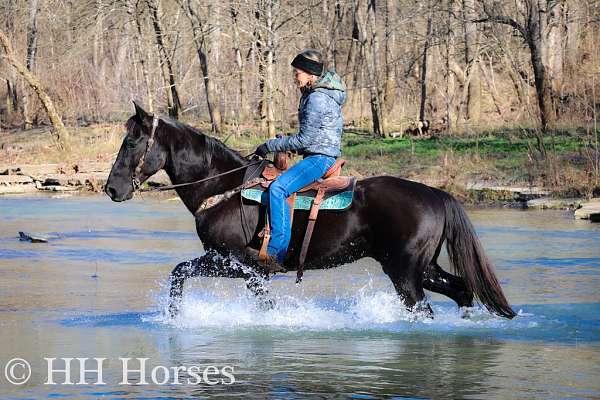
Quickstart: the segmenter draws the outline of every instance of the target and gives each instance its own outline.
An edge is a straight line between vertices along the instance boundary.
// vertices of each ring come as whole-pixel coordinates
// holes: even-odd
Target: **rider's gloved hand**
[[[264,143],[257,147],[255,154],[262,158],[265,158],[268,153],[270,153],[270,152],[266,144]]]

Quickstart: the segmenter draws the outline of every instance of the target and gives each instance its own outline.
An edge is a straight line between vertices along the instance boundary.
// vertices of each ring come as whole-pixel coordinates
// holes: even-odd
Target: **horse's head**
[[[161,169],[165,165],[166,155],[158,138],[159,120],[144,110],[141,106],[134,102],[136,114],[129,119],[126,124],[127,132],[111,170],[108,180],[105,186],[105,191],[113,201],[119,202],[131,199],[137,186]]]

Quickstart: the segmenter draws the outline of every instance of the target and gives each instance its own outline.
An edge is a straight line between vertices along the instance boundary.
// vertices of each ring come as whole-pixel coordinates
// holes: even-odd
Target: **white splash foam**
[[[407,311],[402,302],[394,292],[373,288],[368,284],[356,293],[346,293],[331,299],[320,299],[308,298],[301,294],[272,296],[276,302],[274,308],[265,310],[249,292],[243,289],[230,293],[226,296],[206,292],[186,294],[183,299],[179,315],[174,318],[170,318],[167,311],[167,294],[159,296],[159,306],[162,311],[159,315],[147,318],[147,322],[157,323],[183,329],[212,328],[260,328],[320,331],[349,330],[353,331],[376,330],[395,332],[411,332],[417,330],[446,332],[454,330],[522,328],[532,327],[530,319],[520,315],[512,321],[491,314],[486,310],[479,307],[459,310],[454,304],[433,304],[434,318]]]

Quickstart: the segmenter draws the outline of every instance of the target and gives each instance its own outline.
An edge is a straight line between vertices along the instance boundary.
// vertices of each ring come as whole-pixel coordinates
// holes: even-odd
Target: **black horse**
[[[424,289],[448,296],[460,306],[472,306],[474,295],[492,312],[508,318],[515,316],[503,293],[490,262],[486,256],[470,222],[461,205],[448,193],[419,183],[390,176],[378,176],[361,180],[357,183],[353,203],[346,212],[322,212],[316,224],[304,266],[305,270],[332,268],[365,257],[372,257],[380,263],[407,308],[431,313],[431,308],[424,300]],[[177,187],[176,191],[196,221],[197,233],[207,253],[202,257],[177,265],[171,273],[171,313],[176,313],[180,303],[186,278],[202,276],[244,278],[249,288],[259,295],[265,295],[264,289],[256,283],[257,265],[246,256],[245,247],[256,238],[264,211],[259,205],[244,204],[239,192],[211,207],[198,209],[207,199],[238,187],[244,182],[246,170],[254,167],[251,162],[218,140],[178,122],[153,117],[135,103],[136,114],[126,122],[127,132],[105,187],[105,191],[113,201],[121,202],[131,198],[137,186],[161,169],[165,170],[173,184],[189,183],[213,176],[218,177],[196,184]],[[308,220],[308,211],[296,211],[293,221],[292,236],[285,265],[291,270],[297,265],[303,236]],[[450,261],[457,276],[446,273],[436,261],[445,240]]]

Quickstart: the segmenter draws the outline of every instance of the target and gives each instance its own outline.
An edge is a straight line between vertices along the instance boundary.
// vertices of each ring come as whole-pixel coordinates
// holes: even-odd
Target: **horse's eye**
[[[125,142],[126,146],[129,148],[135,148],[137,144],[137,141],[132,139],[127,139]]]

